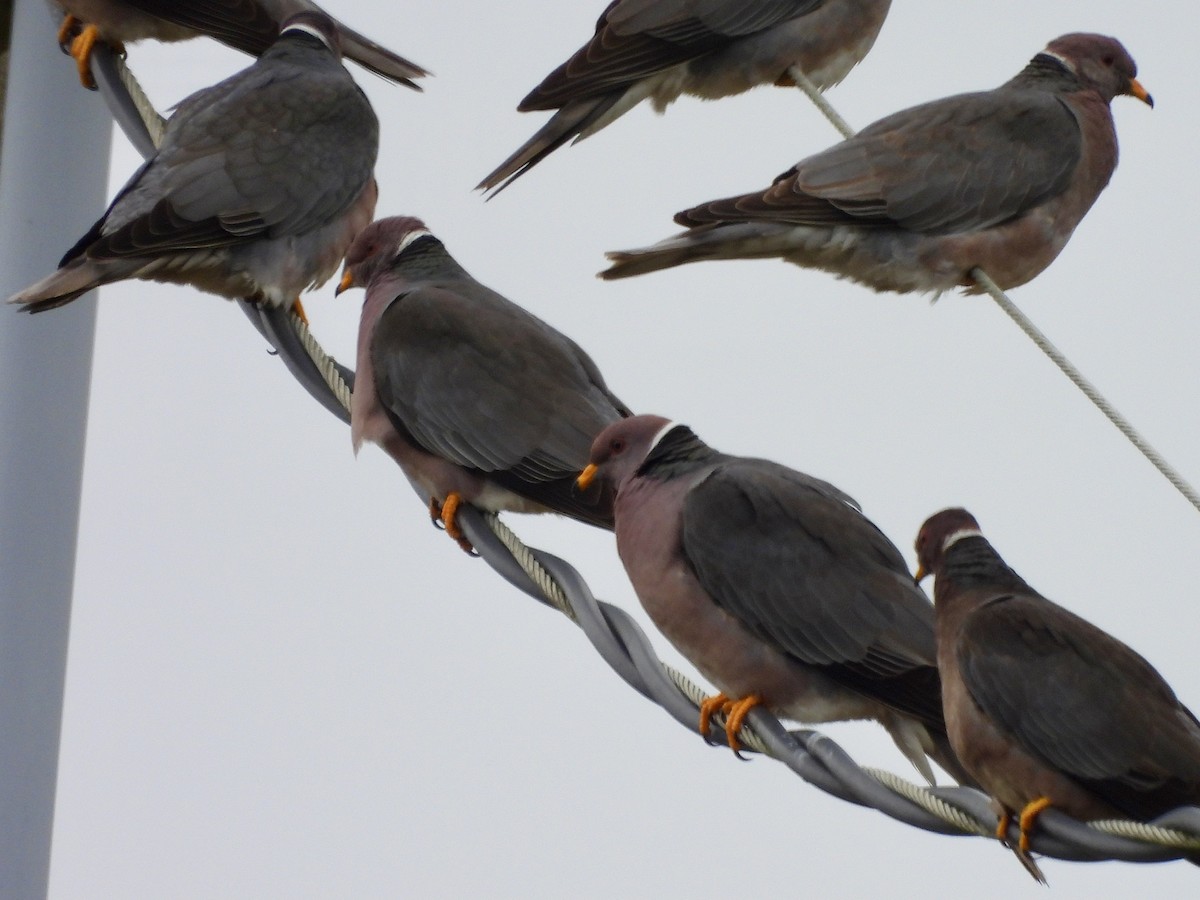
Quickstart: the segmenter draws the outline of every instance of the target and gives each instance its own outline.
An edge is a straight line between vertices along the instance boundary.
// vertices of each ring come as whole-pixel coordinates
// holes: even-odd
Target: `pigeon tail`
[[[81,263],[60,269],[7,299],[8,303],[19,304],[22,312],[38,313],[66,305],[101,285],[124,277],[124,273],[114,273],[111,268],[91,260],[85,260]]]
[[[706,260],[766,257],[776,256],[793,247],[795,227],[768,223],[738,223],[733,225],[704,226],[687,231],[648,247],[623,251],[611,251],[605,254],[613,265],[598,274],[602,279],[609,280],[640,275],[688,263]]]
[[[618,92],[597,98],[591,98],[568,104],[552,116],[531,138],[477,185],[475,189],[489,192],[489,200],[555,150],[583,133],[614,106],[623,94]]]
[[[339,24],[339,32],[344,56],[354,61],[370,71],[387,79],[417,91],[423,91],[422,87],[411,79],[429,76],[430,72],[391,51],[359,33]]]

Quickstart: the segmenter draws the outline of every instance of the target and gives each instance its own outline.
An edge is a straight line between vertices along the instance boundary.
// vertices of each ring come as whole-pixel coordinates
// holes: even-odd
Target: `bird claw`
[[[719,693],[705,698],[701,703],[699,709],[699,730],[706,743],[716,746],[716,742],[709,739],[712,717],[719,712],[724,712],[727,706],[733,703],[724,693]]]
[[[70,54],[70,48],[74,38],[78,36],[82,27],[82,23],[80,19],[70,13],[64,16],[57,33],[57,40],[61,51],[65,54]]]
[[[299,297],[297,297],[293,302],[291,308],[292,313],[297,316],[304,325],[311,327],[311,324]]]
[[[736,736],[741,730],[747,716],[751,709],[763,703],[762,695],[752,694],[732,703],[727,715],[725,729],[730,748],[738,758],[744,760],[749,759],[739,752],[741,745]]]
[[[434,497],[429,500],[429,511],[431,519],[435,527],[445,531],[447,535],[454,539],[462,550],[472,557],[480,556],[456,522],[457,510],[463,501],[459,494],[451,492],[443,503],[439,503]]]
[[[1019,831],[1019,848],[1022,853],[1028,853],[1030,849],[1030,841],[1029,834],[1036,822],[1038,817],[1043,811],[1051,806],[1051,800],[1043,796],[1036,799],[1025,806],[1018,817]]]
[[[995,834],[998,840],[1014,854],[1025,869],[1035,880],[1042,884],[1048,884],[1044,874],[1030,854],[1030,844],[1029,833],[1036,821],[1037,816],[1052,804],[1048,798],[1041,797],[1025,806],[1018,817],[1018,838],[1015,845],[1007,836],[1013,818],[1006,809],[1000,813]]]
[[[93,25],[86,25],[70,40],[69,53],[76,61],[78,74],[82,86],[90,90],[97,90],[97,85],[91,71],[91,59],[94,46],[98,37],[98,29]]]
[[[76,16],[68,14],[63,18],[57,33],[57,40],[61,50],[76,60],[78,75],[82,86],[90,90],[97,90],[97,84],[91,72],[91,58],[95,44],[99,39],[99,31],[95,25],[86,24]],[[122,42],[106,41],[115,53],[125,58],[126,51]]]
[[[750,759],[741,753],[741,744],[737,736],[743,726],[746,716],[752,708],[763,703],[762,695],[752,694],[737,700],[732,699],[722,693],[703,699],[700,708],[699,730],[707,742],[712,743],[708,738],[712,717],[719,712],[725,716],[724,728],[727,744],[737,758],[744,761]]]

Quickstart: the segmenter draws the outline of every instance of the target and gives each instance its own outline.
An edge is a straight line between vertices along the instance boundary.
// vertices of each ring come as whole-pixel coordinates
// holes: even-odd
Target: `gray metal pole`
[[[71,598],[74,572],[87,407],[95,322],[95,301],[90,297],[55,311],[31,317],[7,306],[0,309],[0,898],[45,898],[47,891]],[[104,208],[112,122],[99,97],[79,87],[72,64],[55,49],[55,25],[44,0],[15,0],[0,156],[0,299],[53,270],[61,254],[84,233]]]

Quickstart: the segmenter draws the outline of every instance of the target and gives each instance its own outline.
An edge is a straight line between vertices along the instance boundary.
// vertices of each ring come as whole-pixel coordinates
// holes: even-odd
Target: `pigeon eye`
[[[1102,58],[1102,63],[1107,67],[1112,67],[1115,61],[1113,56],[1107,55]]]
[[[610,444],[610,452],[615,455],[622,453],[625,449],[626,443],[623,438],[615,438]]]

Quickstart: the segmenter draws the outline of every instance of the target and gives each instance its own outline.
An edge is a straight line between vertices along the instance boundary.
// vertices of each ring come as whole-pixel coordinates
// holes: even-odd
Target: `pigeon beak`
[[[356,286],[354,281],[353,272],[348,266],[344,271],[342,276],[335,290],[335,297],[338,296],[346,290]]]
[[[1154,107],[1154,102],[1152,97],[1136,78],[1130,78],[1128,88],[1128,93],[1132,96],[1142,101],[1152,108]]]
[[[575,481],[576,488],[581,491],[585,491],[593,482],[599,468],[594,464],[588,464]]]
[[[914,576],[915,583],[919,584],[930,574],[920,563]]]

